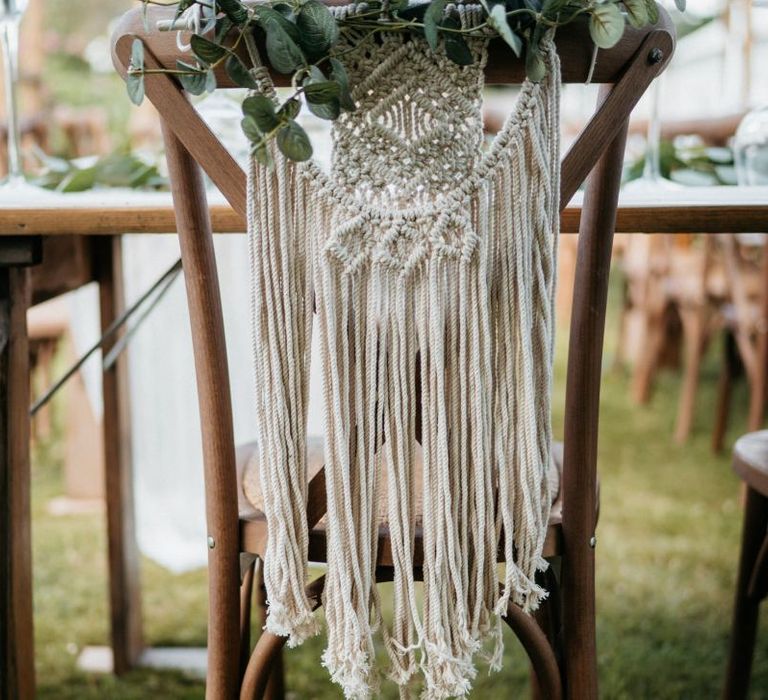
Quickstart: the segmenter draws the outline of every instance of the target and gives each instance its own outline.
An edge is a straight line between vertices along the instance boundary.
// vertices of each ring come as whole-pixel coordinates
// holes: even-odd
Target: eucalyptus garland
[[[358,4],[356,13],[335,16],[320,0],[268,0],[254,4],[233,0],[181,0],[170,5],[176,8],[175,20],[191,10],[199,12],[205,23],[190,37],[191,58],[187,61],[178,60],[175,69],[145,69],[142,40],[134,39],[126,86],[131,100],[138,105],[143,100],[145,75],[155,72],[172,73],[187,92],[197,96],[216,89],[215,69],[222,67],[234,84],[254,91],[258,87],[251,70],[259,61],[255,45],[260,33],[271,69],[281,74],[291,75],[292,94],[279,103],[261,95],[249,95],[243,102],[242,127],[258,160],[267,164],[271,158],[268,144],[273,138],[283,155],[298,162],[309,159],[313,153],[309,137],[296,120],[304,104],[317,117],[333,121],[344,111],[353,111],[355,106],[339,40],[343,32],[352,31],[366,39],[385,32],[410,32],[424,37],[433,51],[442,43],[446,56],[458,65],[470,65],[474,60],[466,39],[497,34],[518,57],[525,59],[527,77],[536,82],[543,78],[546,70],[538,44],[548,30],[566,26],[578,18],[588,17],[590,38],[596,48],[609,49],[621,39],[627,24],[640,29],[659,20],[656,0],[479,0],[485,18],[476,27],[464,28],[446,10],[449,0],[432,0],[414,5],[407,0],[372,0]],[[144,8],[151,4],[169,6],[154,0],[142,0]],[[674,0],[679,11],[685,11],[685,0]],[[238,51],[242,44],[247,51]]]

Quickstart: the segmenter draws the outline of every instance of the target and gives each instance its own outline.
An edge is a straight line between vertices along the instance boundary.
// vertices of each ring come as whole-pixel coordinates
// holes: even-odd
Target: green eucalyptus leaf
[[[636,28],[641,28],[647,25],[649,20],[647,5],[646,0],[624,0],[624,4],[627,14],[627,18],[630,24]]]
[[[259,141],[261,142],[254,143],[252,147],[252,152],[257,161],[261,164],[271,169],[274,164],[270,150],[265,141]]]
[[[655,0],[645,0],[647,15],[651,24],[656,24],[659,19],[659,13],[658,6]]]
[[[526,77],[533,82],[540,82],[546,76],[547,70],[546,64],[538,48],[531,45],[529,45],[526,52]]]
[[[276,11],[280,14],[287,20],[292,23],[295,23],[296,16],[294,10],[294,6],[284,2],[280,2],[272,5],[272,9]]]
[[[304,93],[308,102],[316,104],[326,104],[337,99],[340,93],[340,86],[334,81],[311,81],[304,85]]]
[[[308,160],[312,155],[312,147],[309,139],[303,128],[295,121],[291,120],[277,133],[277,145],[281,152],[289,159],[300,162]]]
[[[568,4],[570,0],[545,0],[542,6],[541,13],[548,18],[555,18]]]
[[[675,4],[677,8],[680,12],[685,12],[686,8],[686,0],[675,0]]]
[[[608,49],[614,46],[621,38],[624,32],[625,24],[625,19],[617,5],[610,3],[606,3],[594,6],[590,19],[589,28],[593,42],[600,48]]]
[[[137,157],[130,153],[112,153],[98,159],[93,166],[96,176],[94,180],[100,184],[116,187],[126,187],[135,188],[144,186],[152,180],[157,174],[156,167],[147,164]]]
[[[671,171],[670,178],[672,181],[685,186],[714,186],[720,184],[717,176],[713,173],[704,172],[690,168],[682,168]]]
[[[492,28],[496,30],[501,37],[512,49],[516,56],[520,57],[522,55],[523,43],[521,38],[511,29],[507,20],[505,7],[502,3],[493,6],[488,18],[488,23]]]
[[[263,140],[264,135],[262,131],[259,127],[255,119],[251,115],[246,115],[241,121],[241,127],[245,135],[250,141],[255,143]]]
[[[234,25],[234,23],[226,16],[222,16],[217,19],[214,35],[214,42],[218,44],[223,44],[225,38]]]
[[[460,66],[466,66],[474,64],[474,57],[467,43],[460,35],[446,34],[444,40],[445,51],[448,58],[454,63]]]
[[[464,38],[459,34],[451,32],[444,32],[444,46],[447,57],[454,63],[461,66],[470,65],[474,63],[474,56]],[[455,18],[450,17],[443,20],[441,26],[452,29],[460,29],[461,25]]]
[[[714,171],[718,178],[721,184],[732,186],[738,185],[737,173],[735,167],[730,165],[714,165]]]
[[[126,87],[128,95],[132,103],[139,106],[142,102],[144,97],[144,78],[143,74],[128,74],[126,78]]]
[[[305,63],[305,57],[299,45],[300,35],[298,28],[282,14],[278,11],[266,6],[256,6],[255,13],[257,20],[266,33],[266,48],[268,57],[271,64],[279,73],[290,74]]]
[[[423,20],[424,28],[424,34],[427,42],[433,51],[436,49],[438,40],[438,25],[443,19],[447,0],[432,0],[425,12]]]
[[[343,64],[337,58],[330,58],[331,71],[330,72],[330,78],[338,84],[340,89],[339,98],[340,107],[347,111],[355,111],[356,107],[350,91],[349,81],[347,72]]]
[[[327,80],[322,70],[316,66],[311,66],[309,76],[302,82],[309,110],[317,117],[328,120],[334,120],[339,116],[341,109],[339,97],[340,87],[337,83]]]
[[[293,20],[293,14],[291,6],[281,4],[271,7],[264,5],[255,5],[254,10],[255,16],[258,23],[267,33],[274,27],[278,27],[288,34],[293,41],[298,44],[300,40],[300,33],[296,25]]]
[[[303,80],[305,85],[311,82],[323,82],[327,81],[325,73],[317,65],[313,65],[309,67],[308,76]]]
[[[145,94],[144,77],[143,73],[128,73],[126,77],[126,88],[129,98],[133,104],[138,105],[142,103]],[[142,71],[144,68],[144,50],[143,43],[140,39],[136,38],[132,41],[130,67],[131,71]]]
[[[334,17],[326,6],[317,0],[308,0],[300,9],[296,17],[296,25],[299,31],[300,46],[311,60],[316,60],[326,55],[328,51],[336,42],[339,36],[339,29]]]
[[[217,86],[217,82],[214,70],[209,68],[205,75],[205,90],[208,94],[214,92]]]
[[[733,152],[730,148],[724,147],[708,147],[705,151],[706,157],[711,161],[718,164],[732,164],[734,160]]]
[[[254,78],[238,56],[233,54],[226,59],[225,68],[227,74],[234,83],[240,87],[257,90],[258,86]]]
[[[144,67],[144,48],[143,43],[139,38],[135,38],[132,43],[130,64],[133,69],[138,70],[142,70]]]
[[[282,119],[289,120],[295,119],[301,111],[301,102],[296,99],[288,99],[280,108],[277,113],[278,117]]]
[[[307,105],[311,113],[321,119],[333,121],[341,114],[341,106],[338,98],[334,98],[326,103],[307,102]]]
[[[305,63],[304,55],[298,45],[284,31],[275,29],[270,31],[267,36],[266,44],[267,54],[271,65],[279,72],[285,74],[290,74]]]
[[[240,26],[244,24],[248,18],[248,14],[244,6],[237,0],[217,0],[216,4],[220,10],[224,12],[227,17],[236,25]]]
[[[189,93],[196,96],[203,94],[206,90],[206,86],[207,78],[206,71],[201,70],[199,66],[193,65],[177,59],[176,66],[179,71],[189,71],[189,73],[177,76],[182,87]]]
[[[69,193],[86,191],[93,188],[96,180],[96,167],[92,167],[81,169],[74,169],[62,180],[56,188],[57,192]]]
[[[53,156],[46,153],[34,146],[35,150],[35,155],[41,162],[45,168],[45,171],[58,174],[65,173],[72,169],[72,164],[67,159]]]
[[[190,40],[190,44],[193,52],[198,59],[209,65],[215,63],[228,53],[227,49],[197,34],[193,34]]]
[[[252,95],[243,100],[242,109],[244,115],[253,119],[258,129],[263,133],[267,133],[273,130],[279,126],[280,122],[275,110],[275,105],[270,99],[263,95]]]

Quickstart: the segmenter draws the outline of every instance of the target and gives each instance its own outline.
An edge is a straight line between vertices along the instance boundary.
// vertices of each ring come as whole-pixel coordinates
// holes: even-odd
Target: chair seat
[[[266,548],[267,531],[266,520],[263,510],[263,497],[260,484],[258,462],[259,453],[256,443],[248,443],[237,448],[238,492],[242,550],[262,556]],[[556,441],[553,445],[549,477],[552,504],[547,535],[543,555],[547,557],[560,553],[562,506],[560,490],[563,456],[563,444]],[[392,561],[388,533],[386,489],[380,489],[381,494],[378,505],[380,528],[378,554],[378,565],[391,567]],[[309,560],[315,562],[324,562],[326,558],[326,540],[325,517],[310,531],[309,546]],[[323,439],[310,438],[308,442],[308,481],[323,468]],[[420,527],[422,510],[422,493],[418,488],[415,493],[416,539],[414,553],[415,565],[420,565],[422,556]],[[420,482],[422,463],[418,452],[415,468],[416,484]]]
[[[733,469],[736,474],[749,486],[764,496],[768,497],[768,429],[747,434],[738,439],[734,447]]]

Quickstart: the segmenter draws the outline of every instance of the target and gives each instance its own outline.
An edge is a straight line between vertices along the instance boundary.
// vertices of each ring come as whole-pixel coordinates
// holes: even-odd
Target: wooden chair
[[[760,431],[747,434],[739,439],[734,446],[733,469],[746,485],[746,497],[740,559],[738,568],[730,647],[725,686],[723,697],[729,700],[745,699],[748,694],[760,603],[768,593],[768,431]]]
[[[540,615],[542,626],[513,605],[506,618],[530,656],[540,692],[549,699],[564,695],[581,700],[597,697],[594,558],[597,505],[596,460],[602,349],[610,260],[625,142],[630,112],[655,77],[663,70],[674,50],[674,29],[663,9],[658,26],[641,31],[628,29],[618,46],[598,54],[593,81],[604,84],[596,112],[563,160],[560,203],[563,208],[589,174],[581,222],[569,350],[564,451],[560,494],[551,520],[545,555],[563,559],[560,582],[552,575],[545,582],[552,592]],[[251,654],[248,636],[252,571],[249,567],[241,581],[240,554],[262,555],[267,534],[264,516],[250,507],[239,512],[241,497],[234,440],[222,313],[209,217],[200,165],[245,220],[246,211],[246,179],[244,173],[201,120],[172,76],[155,72],[146,77],[146,95],[159,112],[162,122],[190,308],[203,438],[209,556],[208,698],[264,697],[272,668],[286,639],[263,632]],[[118,71],[125,76],[133,40],[139,36],[145,44],[146,68],[175,68],[179,54],[174,35],[146,30],[140,9],[123,17],[113,38],[113,58]],[[565,82],[583,83],[588,76],[593,52],[585,22],[557,35]],[[325,513],[324,474],[321,469],[309,483],[310,560],[323,561],[326,535],[317,524]],[[492,44],[486,75],[488,83],[521,83],[525,67],[501,41]],[[387,579],[389,550],[386,533],[382,531],[379,551],[380,579]],[[173,10],[150,8],[147,27],[155,27],[158,19],[171,17]],[[323,577],[309,585],[309,595],[319,607]],[[224,72],[217,76],[221,87],[232,86]],[[268,695],[279,696],[279,678]]]
[[[728,289],[727,303],[723,305],[724,348],[719,381],[715,420],[712,437],[712,447],[715,452],[722,451],[729,418],[731,396],[734,379],[743,371],[749,391],[749,403],[748,430],[755,431],[762,427],[766,387],[766,315],[768,308],[768,290],[765,285],[768,274],[768,258],[765,241],[756,245],[750,241],[744,242],[735,235],[724,235],[717,238],[723,257]]]
[[[622,264],[625,280],[625,297],[619,343],[621,361],[625,359],[625,347],[638,347],[632,379],[632,397],[639,405],[649,400],[656,373],[672,353],[674,367],[679,365],[678,350],[682,334],[682,383],[674,437],[677,444],[685,444],[693,424],[701,366],[711,340],[722,335],[724,347],[712,437],[713,451],[721,452],[728,421],[730,396],[734,379],[743,371],[750,391],[749,430],[757,430],[762,422],[765,397],[766,317],[766,282],[768,276],[765,258],[765,244],[742,243],[737,235],[701,236],[681,234],[673,237],[639,237],[626,244]],[[642,332],[628,333],[631,320],[639,320]]]
[[[632,345],[639,348],[632,377],[632,398],[641,405],[649,400],[656,373],[665,364],[682,365],[683,377],[674,437],[676,443],[683,444],[688,438],[692,425],[701,365],[709,340],[721,326],[721,310],[726,298],[726,286],[723,265],[714,242],[707,237],[694,237],[687,233],[671,237],[650,237],[637,239],[628,245],[623,265],[627,286],[625,306],[641,318],[642,331],[633,338],[622,337],[621,347]],[[629,317],[630,311],[626,309],[624,316]],[[683,350],[681,364],[679,349]]]

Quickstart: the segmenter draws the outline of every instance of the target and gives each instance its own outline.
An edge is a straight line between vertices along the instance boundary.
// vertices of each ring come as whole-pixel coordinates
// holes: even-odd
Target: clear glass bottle
[[[748,113],[741,122],[736,133],[734,143],[734,155],[739,185],[768,185],[768,104]]]

